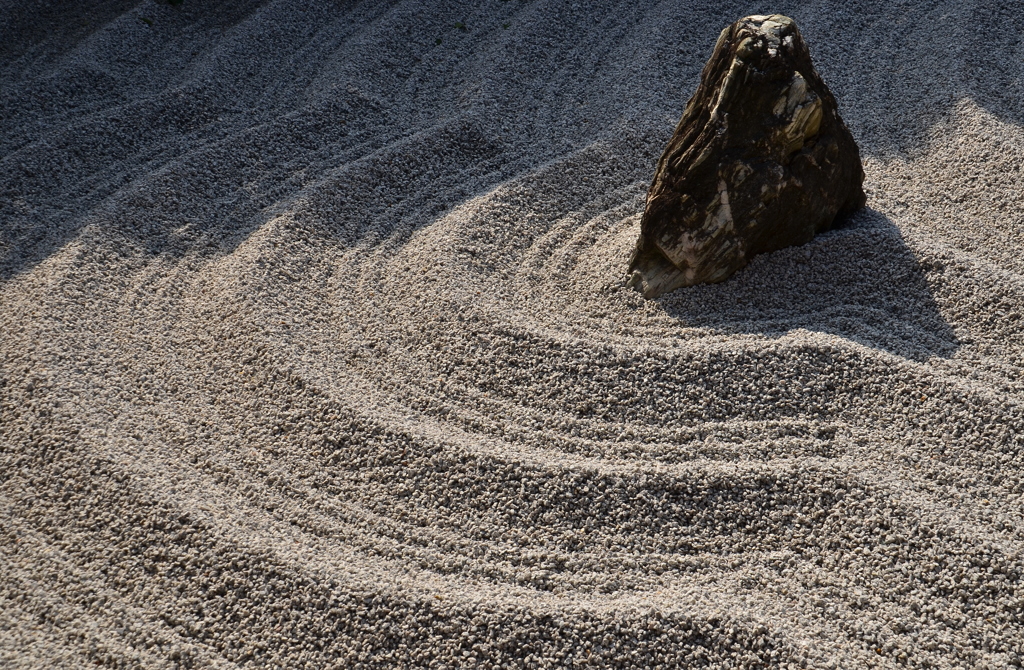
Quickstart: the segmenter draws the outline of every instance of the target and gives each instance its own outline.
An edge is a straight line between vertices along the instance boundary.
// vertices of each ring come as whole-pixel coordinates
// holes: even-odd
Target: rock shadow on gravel
[[[961,343],[942,314],[931,287],[943,281],[944,263],[937,257],[919,256],[906,243],[897,227],[882,213],[865,207],[837,228],[817,236],[809,243],[758,256],[748,266],[723,283],[700,285],[672,292],[659,299],[666,313],[689,326],[709,328],[722,334],[759,334],[772,339],[800,329],[832,334],[856,343],[920,362],[933,357],[951,358]]]

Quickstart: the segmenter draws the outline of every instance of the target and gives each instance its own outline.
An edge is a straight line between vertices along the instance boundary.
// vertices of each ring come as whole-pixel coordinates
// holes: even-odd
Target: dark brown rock
[[[661,159],[648,195],[639,238],[629,265],[629,283],[650,298],[683,286],[722,281],[747,264],[754,255],[808,242],[813,236],[864,205],[863,174],[858,148],[837,110],[836,101],[812,65],[809,51],[792,19],[775,15],[746,17],[723,30],[697,87]]]

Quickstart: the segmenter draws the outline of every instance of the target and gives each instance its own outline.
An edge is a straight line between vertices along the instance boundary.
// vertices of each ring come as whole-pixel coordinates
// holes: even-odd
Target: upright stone
[[[683,286],[722,281],[747,264],[754,255],[808,242],[813,236],[864,205],[863,174],[858,148],[838,113],[836,101],[812,65],[808,49],[792,19],[775,15],[745,17],[723,30],[698,86],[661,158],[648,195],[639,238],[629,265],[629,284],[650,298]]]

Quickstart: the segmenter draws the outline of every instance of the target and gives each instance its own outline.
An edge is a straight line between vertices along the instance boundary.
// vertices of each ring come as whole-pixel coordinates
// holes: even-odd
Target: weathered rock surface
[[[725,280],[757,254],[808,242],[813,236],[864,205],[863,174],[858,148],[837,110],[836,101],[812,65],[809,51],[794,22],[785,16],[747,16],[723,30],[697,87],[661,159],[648,195],[639,238],[629,265],[629,284],[651,298],[680,287]]]

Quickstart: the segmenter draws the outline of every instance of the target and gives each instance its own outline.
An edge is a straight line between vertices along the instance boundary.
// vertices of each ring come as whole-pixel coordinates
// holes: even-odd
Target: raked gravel
[[[47,3],[0,0],[0,668],[230,668],[580,668],[1017,668],[1024,662],[1024,321],[1024,51],[1024,4],[985,2],[572,2],[508,0],[474,2],[126,1]],[[742,16],[773,11],[794,17],[863,152],[869,209],[807,245],[760,257],[726,283],[678,291],[651,302],[621,287],[654,164],[697,81],[720,29]]]

